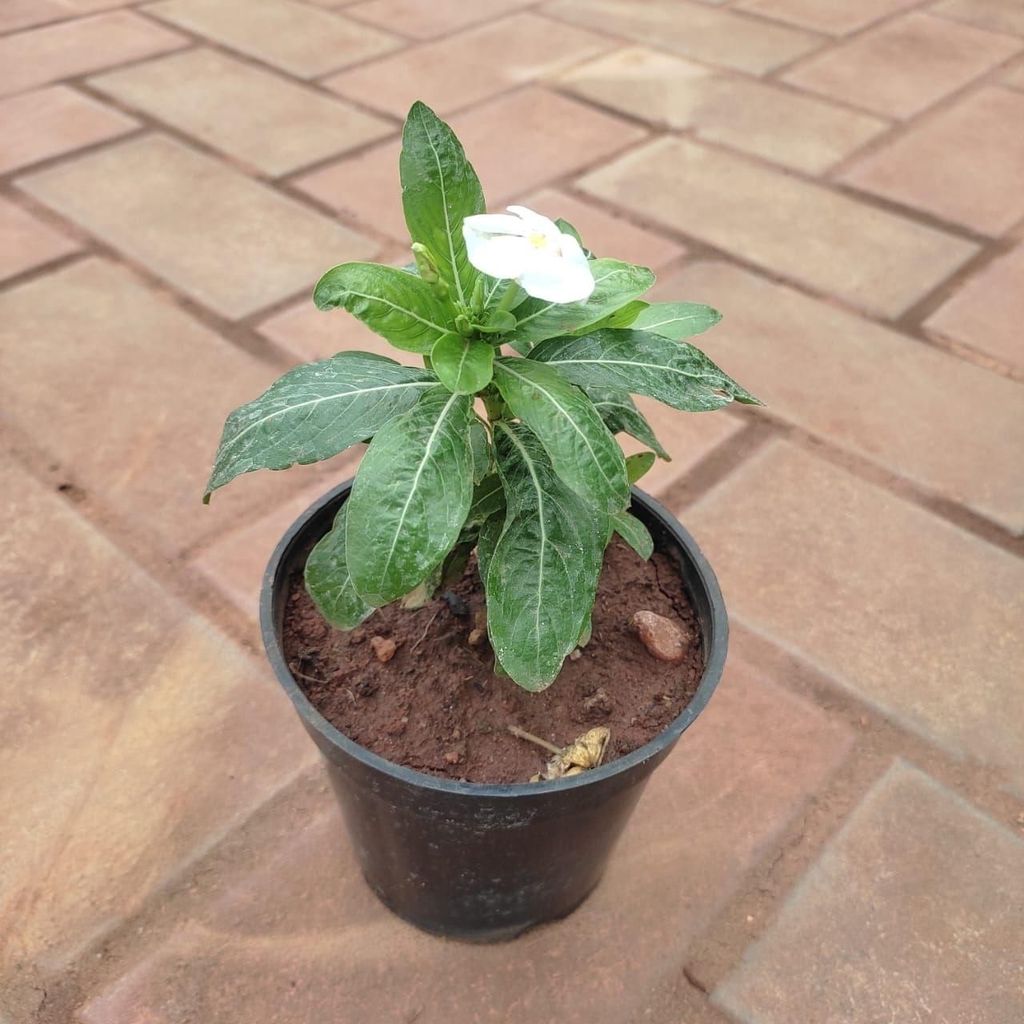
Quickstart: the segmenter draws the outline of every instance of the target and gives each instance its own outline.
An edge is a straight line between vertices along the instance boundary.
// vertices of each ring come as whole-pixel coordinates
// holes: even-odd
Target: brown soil
[[[592,638],[577,660],[567,660],[557,680],[543,693],[527,693],[507,678],[493,675],[493,656],[487,642],[471,647],[467,640],[484,601],[474,559],[455,588],[416,611],[402,610],[397,603],[378,610],[363,625],[348,633],[329,628],[308,596],[298,573],[292,578],[284,626],[284,655],[300,686],[320,713],[351,739],[392,762],[435,775],[477,782],[504,783],[524,781],[543,768],[550,754],[508,732],[511,724],[562,747],[598,724],[612,731],[605,762],[635,750],[659,733],[685,707],[695,691],[703,666],[698,624],[672,559],[659,551],[646,563],[616,537],[608,549],[593,615]],[[668,664],[652,658],[628,623],[634,612],[645,609],[670,617],[694,637],[681,664]],[[374,653],[375,637],[395,641],[396,653],[383,664]]]

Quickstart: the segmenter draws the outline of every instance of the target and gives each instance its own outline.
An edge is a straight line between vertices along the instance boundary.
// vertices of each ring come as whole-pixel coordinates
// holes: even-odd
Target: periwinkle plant
[[[573,226],[513,206],[508,214],[487,214],[480,182],[453,131],[422,103],[415,103],[405,123],[400,163],[403,203],[415,261],[403,269],[357,261],[332,268],[317,284],[313,299],[320,310],[346,309],[398,349],[423,355],[424,369],[412,368],[371,353],[348,351],[289,371],[256,400],[232,412],[226,423],[205,497],[243,472],[324,461],[360,441],[370,441],[348,499],[306,563],[305,586],[325,618],[337,628],[352,629],[379,607],[416,591],[424,597],[460,576],[475,548],[486,597],[488,634],[499,665],[518,685],[539,691],[554,681],[566,656],[587,636],[604,550],[616,531],[645,559],[654,547],[646,528],[629,513],[630,484],[666,453],[630,396],[637,392],[684,411],[710,411],[734,401],[756,405],[757,400],[685,339],[713,326],[721,315],[708,306],[690,303],[647,303],[639,299],[655,281],[650,269],[588,253]],[[652,449],[626,459],[614,435],[622,431]]]

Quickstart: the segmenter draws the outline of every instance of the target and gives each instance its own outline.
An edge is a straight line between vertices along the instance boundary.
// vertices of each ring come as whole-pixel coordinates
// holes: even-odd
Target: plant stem
[[[562,749],[547,741],[510,723],[507,727],[510,733],[518,738],[529,741],[543,748],[556,755],[560,755],[563,753]]]

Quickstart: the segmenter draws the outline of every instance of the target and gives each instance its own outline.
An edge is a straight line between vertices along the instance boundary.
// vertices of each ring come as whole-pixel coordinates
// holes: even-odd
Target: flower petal
[[[518,277],[518,283],[530,295],[543,300],[562,304],[587,300],[594,290],[595,284],[589,265],[584,256],[581,262],[573,257],[568,258],[548,256],[531,259],[528,266]]]
[[[510,206],[506,208],[521,219],[526,227],[525,233],[541,233],[549,243],[557,243],[561,234],[560,230],[552,220],[523,206]]]
[[[468,239],[470,233],[489,235],[506,235],[525,236],[529,230],[524,222],[520,218],[506,214],[482,214],[467,216],[463,221],[463,235]]]
[[[464,232],[467,248],[467,255],[470,262],[475,268],[492,277],[507,279],[518,278],[527,265],[533,250],[525,238],[508,235],[489,235]]]

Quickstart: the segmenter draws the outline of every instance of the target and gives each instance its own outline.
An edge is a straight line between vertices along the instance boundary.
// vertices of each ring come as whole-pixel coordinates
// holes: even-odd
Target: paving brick
[[[1018,0],[944,0],[929,9],[933,13],[968,23],[997,32],[1024,35],[1024,8]]]
[[[740,0],[736,8],[765,16],[809,29],[831,34],[842,35],[861,29],[882,18],[891,15],[916,4],[919,0],[860,0],[856,3],[851,3],[847,0]]]
[[[0,174],[121,135],[137,127],[137,122],[125,115],[63,85],[55,85],[0,100]]]
[[[681,413],[643,396],[635,396],[635,403],[651,425],[663,446],[671,457],[670,463],[659,459],[638,484],[642,489],[657,496],[663,496],[670,487],[688,473],[703,459],[742,429],[742,422],[726,413],[708,414]],[[647,450],[647,446],[623,434],[617,437],[627,455]]]
[[[722,323],[696,341],[718,362],[765,401],[772,413],[1000,523],[1013,532],[1024,532],[1024,481],[1014,469],[1024,442],[1024,386],[826,304],[721,262],[690,266],[659,283],[657,297],[692,296],[726,312]],[[944,443],[934,443],[940,428]]]
[[[90,939],[135,912],[145,898],[310,761],[308,742],[272,681],[220,633],[176,602],[56,496],[5,457],[0,462],[3,542],[0,546],[0,608],[7,624],[0,645],[7,685],[2,698],[5,739],[0,760],[5,785],[0,799],[4,820],[19,824],[0,861],[0,901],[5,918],[18,921],[0,937],[1,958],[8,966],[42,958],[52,965],[77,952]]]
[[[151,271],[228,318],[241,317],[313,285],[323,270],[334,263],[371,256],[379,246],[325,217],[212,159],[164,137],[149,135],[84,156],[18,180],[19,186],[147,267]]]
[[[0,95],[15,93],[65,78],[98,70],[109,66],[171,50],[186,44],[186,39],[176,32],[160,26],[131,12],[116,11],[46,26],[0,39]]]
[[[894,20],[804,62],[783,76],[786,81],[805,89],[860,106],[885,116],[909,118],[980,76],[1021,49],[1021,41],[963,24],[915,13]]]
[[[88,259],[0,294],[0,349],[3,353],[0,395],[4,416],[65,467],[73,482],[92,494],[128,528],[149,534],[153,546],[173,552],[232,528],[241,515],[251,515],[311,481],[303,472],[248,474],[217,494],[208,509],[200,504],[201,493],[227,412],[262,392],[278,374],[232,346],[139,283],[132,275],[103,261]],[[328,461],[321,470],[330,475],[333,464]]]
[[[262,322],[259,331],[294,356],[297,361],[304,362],[325,358],[344,350],[366,351],[385,356],[405,365],[422,366],[422,358],[416,354],[396,349],[356,318],[341,310],[319,311],[308,297],[293,304]]]
[[[738,968],[714,994],[714,1001],[748,1024],[772,1024],[798,1020],[803,1024],[933,1021],[1014,1024],[1024,1018],[1024,940],[1018,911],[1024,899],[1024,842],[930,777],[898,761],[870,792],[799,885],[766,935],[746,951]]]
[[[1002,82],[1011,87],[1019,89],[1024,89],[1024,61],[1018,61],[1002,76]]]
[[[626,0],[555,0],[541,8],[557,17],[641,43],[646,43],[706,62],[756,74],[766,73],[815,49],[821,38],[805,31],[697,3],[680,0],[648,0],[641,4]]]
[[[908,728],[951,751],[997,767],[1020,793],[1024,793],[1024,691],[1020,686],[1020,665],[1024,663],[1024,562],[860,478],[781,442],[773,442],[686,512],[685,522],[700,542],[720,578],[731,615],[756,632],[811,663],[853,694]]]
[[[338,211],[348,218],[360,222],[397,241],[408,241],[408,234],[402,210],[399,171],[400,141],[384,143],[311,172],[291,179],[291,183],[301,191]]]
[[[395,49],[401,42],[391,35],[295,0],[165,0],[147,6],[147,12],[305,79],[317,77],[353,63]]]
[[[528,87],[452,117],[451,122],[480,178],[491,209],[497,209],[517,197],[574,172],[644,137],[644,130],[572,100],[536,87]],[[399,241],[408,238],[402,214],[398,167],[399,142],[387,143],[294,180],[297,187],[345,214],[374,225]]]
[[[398,53],[326,79],[323,84],[342,95],[403,119],[414,100],[421,99],[442,115],[569,66],[611,47],[609,40],[583,29],[556,23],[532,13],[514,15],[429,44]]]
[[[776,273],[780,273],[884,316],[897,316],[941,282],[976,251],[975,245],[821,187],[751,163],[747,160],[681,139],[661,138],[581,178],[579,187],[640,215],[721,248]]]
[[[0,198],[0,281],[78,250],[77,244],[67,237],[29,214],[13,203]]]
[[[0,9],[0,32],[7,32],[25,29],[60,19],[67,16],[66,10],[58,0],[8,0]]]
[[[370,0],[349,5],[344,13],[382,28],[420,39],[431,39],[458,31],[471,25],[507,14],[531,4],[534,0],[475,0],[470,4],[462,0],[432,0],[428,6],[417,0]]]
[[[825,170],[888,127],[887,121],[827,103],[816,98],[754,79],[720,72],[652,50],[631,47],[587,63],[564,75],[561,79],[573,92],[628,114],[675,129],[692,129],[698,137],[721,142],[783,165],[814,174]]]
[[[1002,234],[1024,216],[1024,96],[1011,90],[995,87],[979,89],[953,106],[911,128],[904,135],[856,163],[842,177],[848,183],[985,233]]]
[[[937,335],[964,343],[997,359],[1002,363],[1024,371],[1024,337],[1021,333],[1021,325],[1024,321],[1024,243],[1006,255],[994,261],[969,280],[926,321],[926,327]]]
[[[300,492],[262,517],[217,541],[192,559],[192,564],[232,601],[242,612],[254,620],[258,618],[260,593],[264,574],[271,555],[287,529],[312,503],[333,487],[354,475],[363,448],[357,446],[332,461],[333,480],[321,482]]]
[[[586,246],[601,257],[608,256],[657,269],[687,253],[683,245],[632,223],[616,213],[606,211],[591,203],[556,189],[544,189],[524,197],[522,204],[553,219],[561,217],[573,224],[580,232]]]
[[[56,21],[126,5],[131,0],[5,0],[0,8],[0,33],[21,30]]]
[[[212,50],[199,48],[106,74],[89,81],[93,86],[271,175],[280,175],[392,134],[395,126],[310,89]]]
[[[218,888],[224,897],[175,933],[167,945],[90,1002],[81,1013],[84,1024],[165,1024],[189,1016],[226,1024],[256,1019],[265,1007],[273,1006],[280,1024],[334,1016],[343,1004],[346,1021],[417,1020],[417,1024],[527,1019],[542,1024],[619,1024],[635,1011],[638,1017],[656,985],[677,974],[685,947],[703,929],[752,863],[765,854],[783,825],[844,757],[850,737],[820,712],[747,669],[734,666],[706,712],[653,779],[599,889],[568,921],[535,931],[512,945],[454,947],[403,925],[377,905],[362,882],[332,808],[263,854],[261,867],[242,876],[230,874]]]

